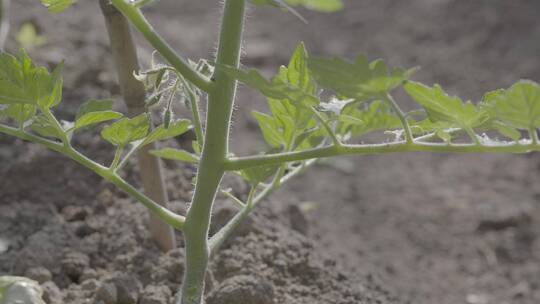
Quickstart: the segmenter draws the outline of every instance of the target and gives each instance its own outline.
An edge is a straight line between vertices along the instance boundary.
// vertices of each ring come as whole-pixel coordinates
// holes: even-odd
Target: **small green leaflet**
[[[435,122],[440,121],[450,123],[450,127],[457,127],[466,130],[470,130],[481,125],[487,121],[489,117],[487,111],[469,102],[463,102],[460,98],[446,94],[438,84],[431,88],[420,83],[409,81],[404,87],[407,93],[418,103],[425,109],[430,119]]]
[[[491,115],[495,120],[501,124],[511,128],[527,130],[531,128],[536,128],[540,127],[540,86],[536,83],[531,81],[523,80],[518,82],[506,90],[500,90],[488,93],[484,96],[482,105]]]
[[[14,120],[21,125],[26,122],[32,119],[36,114],[36,107],[32,105],[26,104],[13,104],[8,106],[4,109],[0,109],[0,114],[4,115]]]
[[[229,76],[234,78],[250,87],[258,90],[267,97],[275,99],[288,99],[294,102],[310,101],[314,101],[318,100],[314,96],[307,94],[302,90],[300,88],[294,87],[287,83],[279,77],[274,77],[269,81],[262,76],[258,71],[251,69],[247,71],[243,71],[229,66],[217,66],[221,69],[229,75]]]
[[[22,52],[16,57],[6,53],[0,53],[0,104],[31,104],[46,108],[50,108],[55,106],[61,101],[62,95],[62,78],[61,76],[62,64],[58,65],[51,75],[44,67],[36,67],[26,53]]]
[[[292,56],[288,67],[281,67],[277,76],[272,77],[270,81],[266,79],[257,71],[253,69],[245,71],[229,66],[217,66],[230,76],[251,87],[258,90],[264,95],[269,98],[282,100],[287,99],[294,103],[301,103],[307,105],[318,105],[319,101],[315,94],[315,85],[309,73],[306,62],[307,58],[307,53],[303,44],[299,44]]]
[[[132,118],[123,118],[116,122],[108,126],[104,127],[101,133],[102,137],[113,145],[122,147],[128,144],[128,143],[142,139],[146,137],[148,133],[150,126],[150,122],[147,114],[145,113]]]
[[[113,100],[90,100],[81,105],[76,116],[74,127],[76,129],[111,120],[120,119],[123,115],[120,113],[113,111],[112,112]]]
[[[41,2],[50,12],[54,13],[58,13],[63,11],[73,5],[76,1],[77,0],[41,0]]]
[[[165,148],[163,149],[150,151],[150,154],[160,158],[179,161],[190,163],[198,163],[200,158],[196,155],[188,152],[184,150],[182,150],[171,148]]]
[[[44,137],[61,138],[62,138],[62,136],[57,128],[43,115],[40,115],[36,116],[30,127],[32,131]]]
[[[362,104],[363,110],[358,109],[355,104],[350,104],[344,107],[339,117],[337,118],[339,122],[338,129],[339,134],[344,134],[349,133],[353,136],[360,136],[374,131],[383,130],[396,129],[401,127],[401,123],[398,117],[394,115],[390,107],[386,102],[380,101],[374,101],[368,105]]]
[[[111,111],[114,103],[114,101],[110,99],[104,99],[102,100],[90,100],[84,103],[80,106],[76,115],[76,119],[78,119],[86,114],[93,112]]]
[[[326,13],[335,12],[341,10],[343,6],[342,0],[286,0],[287,3],[294,6],[298,6],[300,5],[312,10],[323,12],[328,12]]]
[[[272,117],[266,114],[254,111],[252,113],[254,117],[258,122],[264,138],[269,145],[274,148],[278,148],[285,144],[285,141],[282,135],[279,131],[279,127],[277,121]]]
[[[304,21],[304,18],[300,16],[297,12],[292,9],[291,6],[303,6],[309,9],[322,12],[334,12],[342,9],[343,5],[342,0],[251,0],[252,3],[256,5],[269,5],[283,9],[292,13],[299,18]]]
[[[190,125],[190,121],[185,119],[181,119],[170,123],[169,127],[167,128],[163,125],[161,125],[155,129],[151,131],[149,135],[144,139],[140,146],[147,145],[154,142],[168,139],[176,137],[181,135],[188,131],[191,127]]]
[[[113,111],[103,111],[99,112],[91,112],[84,115],[75,121],[75,125],[73,126],[77,129],[88,126],[103,122],[122,118],[123,116],[121,113]]]
[[[394,89],[400,86],[412,76],[417,69],[413,69],[405,70],[397,68],[389,70],[386,64],[381,60],[376,60],[370,63],[365,56],[359,56],[354,63],[352,63],[340,58],[308,58],[309,67],[317,83],[324,87],[335,91],[341,99],[353,98],[359,100],[367,100],[389,92]]]

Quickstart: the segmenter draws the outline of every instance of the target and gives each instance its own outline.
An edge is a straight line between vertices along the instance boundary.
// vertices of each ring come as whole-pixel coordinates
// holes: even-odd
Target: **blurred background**
[[[540,303],[540,161],[537,155],[486,155],[401,154],[395,155],[349,157],[323,161],[308,173],[294,180],[271,198],[267,205],[284,210],[298,206],[305,225],[296,229],[315,241],[316,251],[337,260],[337,266],[354,275],[372,274],[403,303],[428,304],[535,304]],[[421,68],[414,78],[427,84],[439,83],[449,92],[467,100],[478,101],[484,92],[509,86],[519,79],[540,80],[540,2],[536,0],[344,0],[345,10],[331,14],[300,11],[310,23],[306,25],[291,15],[272,8],[250,8],[245,36],[243,65],[261,69],[268,75],[275,73],[280,65],[285,64],[299,41],[305,41],[310,54],[353,57],[362,52],[372,59],[383,58],[392,66]],[[61,115],[73,115],[79,104],[88,99],[119,95],[105,28],[97,1],[81,1],[72,9],[59,15],[51,15],[34,0],[12,0],[11,16],[12,30],[6,48],[12,52],[24,45],[35,62],[52,66],[65,59],[65,100]],[[30,208],[47,213],[48,207],[31,207],[38,201],[94,199],[95,194],[55,179],[48,180],[44,172],[58,167],[28,167],[52,156],[43,150],[17,143],[0,135],[0,181],[0,219],[13,210],[10,202],[23,202]],[[185,56],[194,60],[213,56],[221,6],[214,0],[162,0],[145,10],[146,15],[164,37]],[[232,151],[240,155],[264,149],[262,138],[249,111],[266,109],[264,98],[255,92],[241,87],[234,117]],[[0,230],[18,230],[22,235],[18,246],[23,248],[26,237],[42,228],[48,219],[36,219],[27,215],[33,226],[22,232],[14,224],[0,223]],[[151,55],[150,47],[139,38],[141,62],[148,65]],[[408,110],[414,105],[399,91],[396,99]],[[87,173],[74,173],[77,178],[97,179]],[[7,271],[9,259],[5,258],[0,270]],[[51,183],[36,188],[32,183]],[[59,190],[72,192],[60,196]],[[7,149],[7,143],[17,149]]]

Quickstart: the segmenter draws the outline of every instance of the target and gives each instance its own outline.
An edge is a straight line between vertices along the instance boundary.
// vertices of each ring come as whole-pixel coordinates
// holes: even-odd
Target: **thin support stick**
[[[113,56],[123,97],[128,109],[130,117],[146,112],[145,105],[146,92],[143,84],[134,78],[133,73],[139,71],[139,65],[137,57],[136,49],[127,20],[115,7],[110,4],[108,0],[100,0],[102,11],[106,21]],[[141,174],[141,180],[145,193],[151,198],[165,207],[168,202],[168,197],[162,172],[161,159],[152,156],[148,152],[157,148],[156,143],[143,146],[137,153],[139,167]],[[176,243],[173,229],[157,217],[151,214],[150,217],[150,230],[156,242],[163,251],[168,251],[176,247]]]
[[[111,0],[112,4],[129,20],[146,39],[160,54],[170,64],[181,74],[188,80],[205,92],[209,92],[213,87],[213,82],[208,79],[199,73],[167,44],[164,40],[155,30],[146,19],[138,8],[124,0]]]

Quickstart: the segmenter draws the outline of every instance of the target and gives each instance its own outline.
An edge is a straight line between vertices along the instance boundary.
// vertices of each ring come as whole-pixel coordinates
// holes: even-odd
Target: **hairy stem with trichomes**
[[[211,211],[215,196],[224,173],[224,165],[228,152],[229,129],[236,89],[236,80],[232,78],[217,68],[212,77],[214,84],[212,89],[208,93],[208,105],[206,121],[206,134],[203,147],[192,204],[187,214],[184,232],[186,247],[186,267],[182,290],[182,304],[199,304],[202,300],[204,288],[204,283],[209,257],[208,234],[210,222]],[[216,63],[235,67],[239,66],[245,7],[245,0],[225,0],[220,36],[216,60]]]

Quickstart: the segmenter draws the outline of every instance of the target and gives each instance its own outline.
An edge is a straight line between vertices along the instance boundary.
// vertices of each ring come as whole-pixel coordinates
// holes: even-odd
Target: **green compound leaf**
[[[62,63],[50,74],[45,67],[36,67],[26,53],[22,52],[16,57],[6,53],[0,53],[0,104],[31,104],[46,108],[50,108],[55,106],[60,102],[62,95],[62,76],[61,78]]]
[[[190,163],[198,163],[200,158],[196,155],[188,152],[184,150],[180,150],[172,148],[163,148],[165,149],[155,150],[151,150],[150,153],[151,154],[157,157],[165,159],[172,160],[180,161]]]
[[[470,130],[481,125],[489,119],[488,111],[469,102],[463,102],[460,98],[446,94],[438,84],[432,88],[416,82],[408,82],[404,87],[407,93],[426,110],[429,118],[434,122],[440,121],[450,123],[449,127],[457,127],[466,130]]]
[[[30,126],[31,130],[41,136],[45,137],[49,137],[61,139],[62,135],[56,127],[56,126],[51,123],[45,115],[37,115],[34,120]]]
[[[191,129],[190,121],[185,119],[180,119],[171,123],[167,129],[164,125],[162,125],[151,131],[149,135],[145,138],[141,144],[141,147],[157,141],[165,140],[179,136],[185,133]]]
[[[285,144],[284,136],[279,132],[279,126],[277,121],[272,117],[266,114],[255,111],[252,113],[255,119],[258,121],[260,129],[267,144],[274,148],[278,148]]]
[[[369,105],[363,104],[359,108],[352,104],[345,106],[338,117],[339,124],[337,129],[340,135],[349,133],[352,136],[361,136],[374,131],[396,129],[401,128],[401,123],[398,117],[393,112],[390,106],[386,102],[380,101],[373,101]]]
[[[287,99],[295,102],[318,103],[318,99],[312,95],[305,93],[302,89],[293,86],[288,83],[279,76],[274,77],[269,81],[262,76],[259,72],[253,69],[245,71],[239,70],[235,68],[227,66],[221,66],[217,68],[223,69],[229,76],[234,78],[250,87],[259,91],[268,98],[279,99]]]
[[[376,60],[370,63],[365,56],[360,56],[352,63],[340,58],[310,58],[308,61],[310,69],[317,83],[322,86],[336,92],[341,99],[353,98],[359,100],[367,100],[387,93],[400,86],[412,76],[417,69],[416,68],[407,70],[396,68],[389,70],[386,64],[381,60]]]
[[[80,106],[76,115],[76,119],[78,119],[86,114],[93,112],[112,111],[112,106],[113,108],[114,101],[110,99],[105,99],[101,100],[90,100],[84,103]]]
[[[531,81],[523,80],[518,82],[506,90],[499,90],[487,93],[484,97],[482,105],[499,124],[514,129],[523,129],[527,130],[531,128],[536,128],[540,127],[540,86],[536,83]]]
[[[123,114],[113,111],[112,112],[113,100],[90,100],[82,104],[79,109],[76,115],[75,123],[74,128],[77,129],[103,122],[122,118]]]
[[[73,5],[76,1],[77,0],[41,0],[41,2],[50,12],[54,13],[58,13],[63,11]]]
[[[101,111],[99,112],[90,112],[85,114],[76,120],[74,125],[75,129],[77,129],[85,127],[103,122],[122,118],[123,116],[121,113],[113,111]]]
[[[0,115],[8,117],[14,120],[21,125],[30,120],[36,115],[36,108],[34,105],[24,104],[13,104],[8,106],[5,108],[0,110]]]
[[[321,102],[316,96],[317,89],[307,64],[308,55],[303,44],[300,44],[294,52],[287,66],[280,67],[279,73],[268,81],[257,72],[253,70],[246,72],[228,69],[227,73],[259,91],[268,98],[268,103],[272,116],[257,112],[252,113],[258,122],[266,142],[273,148],[284,148],[288,150],[299,145],[295,137],[304,134],[306,130],[316,127],[317,123],[313,118],[312,107],[317,107]]]
[[[268,98],[282,100],[288,100],[292,102],[310,106],[318,105],[320,101],[315,95],[315,83],[314,83],[307,65],[307,53],[303,44],[300,44],[296,49],[291,58],[288,67],[281,67],[278,74],[269,80],[265,79],[258,71],[252,69],[247,71],[239,70],[233,67],[227,66],[218,66],[231,77],[236,79],[250,87],[258,90]]]
[[[146,137],[148,133],[150,126],[150,122],[147,114],[145,113],[132,118],[124,118],[108,126],[104,127],[101,133],[102,137],[113,145],[122,147],[128,144],[128,143],[142,139]]]

